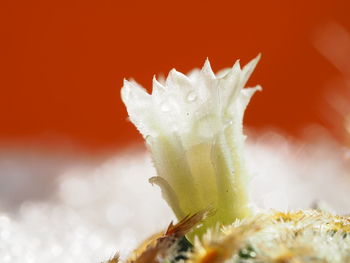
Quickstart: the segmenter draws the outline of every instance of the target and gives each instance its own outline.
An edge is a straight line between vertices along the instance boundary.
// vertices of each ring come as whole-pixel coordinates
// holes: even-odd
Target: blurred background
[[[326,112],[332,112],[325,94],[336,89],[340,94],[346,90],[346,71],[350,46],[347,31],[350,27],[349,11],[350,2],[346,0],[324,1],[320,0],[266,1],[118,1],[14,1],[2,0],[0,4],[0,85],[1,89],[0,104],[0,140],[2,144],[30,144],[35,147],[39,145],[51,148],[66,146],[79,148],[93,153],[113,149],[119,149],[131,143],[141,142],[141,136],[127,119],[127,114],[119,96],[123,78],[134,78],[150,91],[153,74],[165,74],[174,67],[181,72],[187,72],[196,67],[201,67],[208,56],[215,71],[231,66],[238,57],[244,64],[261,52],[262,59],[248,84],[252,85],[261,84],[265,90],[255,96],[247,111],[246,124],[256,130],[274,129],[299,139],[308,125],[317,124],[333,129]],[[331,114],[333,120],[337,114]]]
[[[262,85],[263,91],[255,95],[245,115],[246,126],[250,128],[247,148],[249,171],[255,176],[249,188],[254,194],[252,201],[262,207],[279,209],[304,208],[323,200],[338,212],[349,213],[350,166],[349,141],[350,61],[350,1],[346,0],[222,1],[165,1],[74,0],[66,1],[48,1],[0,0],[0,243],[4,245],[0,249],[0,262],[101,262],[120,250],[123,257],[148,235],[165,227],[174,217],[160,197],[159,191],[148,184],[148,178],[156,174],[148,156],[144,151],[141,136],[129,121],[119,95],[124,78],[133,78],[150,91],[153,74],[164,75],[173,68],[185,73],[196,67],[201,67],[208,56],[215,71],[232,66],[237,58],[243,65],[260,53],[262,58],[248,85]]]

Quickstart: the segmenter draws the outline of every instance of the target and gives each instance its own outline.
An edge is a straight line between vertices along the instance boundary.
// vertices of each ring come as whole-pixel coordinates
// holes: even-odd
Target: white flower
[[[164,197],[179,219],[212,206],[216,212],[214,216],[208,218],[205,222],[202,230],[217,223],[228,224],[233,222],[237,218],[245,218],[249,213],[247,195],[245,186],[247,177],[244,161],[244,154],[243,150],[245,137],[242,130],[243,115],[246,107],[251,97],[260,87],[244,88],[260,57],[260,55],[241,68],[238,60],[232,68],[223,70],[216,75],[212,71],[208,59],[201,70],[194,70],[187,76],[172,69],[163,85],[154,78],[152,94],[148,94],[144,89],[135,82],[125,80],[121,93],[129,115],[130,119],[145,138],[147,146],[151,152],[158,175],[149,181],[160,185]]]

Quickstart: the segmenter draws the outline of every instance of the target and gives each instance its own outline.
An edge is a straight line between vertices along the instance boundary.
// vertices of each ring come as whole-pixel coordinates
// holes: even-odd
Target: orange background
[[[239,57],[244,64],[261,52],[262,59],[250,82],[251,85],[261,84],[265,90],[255,96],[247,113],[246,122],[250,127],[261,128],[273,126],[295,136],[299,136],[304,126],[311,123],[324,123],[321,110],[327,107],[324,97],[324,88],[331,79],[340,75],[339,71],[316,50],[313,44],[313,35],[329,22],[339,23],[346,28],[350,28],[349,1],[296,0],[292,1],[104,1],[45,1],[41,2],[25,1],[0,1],[0,89],[0,142],[37,140],[47,142],[64,139],[90,150],[98,150],[121,146],[141,138],[134,127],[126,121],[127,115],[119,95],[123,77],[132,77],[149,89],[153,74],[166,73],[173,67],[183,72],[202,66],[206,57],[210,58],[214,71],[231,65]]]

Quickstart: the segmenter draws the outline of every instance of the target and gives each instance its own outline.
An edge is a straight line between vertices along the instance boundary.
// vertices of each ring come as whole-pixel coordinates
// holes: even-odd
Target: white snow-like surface
[[[3,208],[0,212],[0,262],[25,263],[55,262],[59,263],[78,262],[87,263],[91,262],[98,263],[108,259],[118,251],[124,256],[137,246],[138,242],[150,235],[165,228],[170,221],[174,219],[169,209],[161,199],[159,189],[150,185],[147,181],[155,172],[148,156],[144,151],[134,150],[125,152],[98,162],[94,160],[81,158],[75,162],[72,155],[67,159],[42,153],[18,150],[16,154],[0,154],[0,202]]]
[[[174,218],[170,210],[162,199],[159,189],[150,185],[148,179],[156,174],[145,148],[141,146],[107,157],[92,158],[71,153],[55,154],[31,149],[4,147],[0,151],[0,262],[23,263],[69,263],[97,263],[106,260],[119,250],[123,258],[141,241],[149,235],[165,228]],[[348,201],[350,186],[350,179],[348,161],[344,150],[329,140],[325,138],[306,144],[291,142],[275,134],[266,134],[249,141],[246,153],[250,171],[253,176],[250,183],[252,205],[260,209],[289,209],[306,208],[316,201],[322,201],[339,213],[350,212]]]

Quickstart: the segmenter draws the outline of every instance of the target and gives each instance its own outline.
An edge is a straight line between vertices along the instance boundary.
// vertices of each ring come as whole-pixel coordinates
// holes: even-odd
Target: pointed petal
[[[212,70],[209,59],[207,58],[201,71],[204,76],[210,79],[214,79],[216,78],[214,72]]]
[[[260,52],[256,57],[243,67],[242,72],[243,76],[242,77],[241,85],[244,87],[245,86],[247,82],[254,70],[261,57],[261,56]]]
[[[182,211],[180,207],[178,199],[175,192],[168,182],[162,177],[158,176],[150,177],[149,181],[152,185],[155,184],[161,188],[163,198],[166,200],[171,207],[178,218],[182,218],[186,216]]]
[[[127,104],[132,103],[131,100],[135,100],[139,101],[144,102],[144,100],[150,102],[150,96],[144,88],[143,88],[135,82],[133,81],[129,81],[125,79],[124,80],[124,85],[121,90],[121,96],[124,103]],[[127,107],[129,106],[128,104]]]
[[[183,87],[187,87],[191,86],[191,82],[189,78],[185,75],[179,72],[174,69],[173,68],[170,72],[167,80],[170,78],[171,81],[174,86],[182,88]]]
[[[240,61],[241,60],[237,59],[234,64],[232,68],[232,70],[236,70],[234,71],[238,70],[241,70]]]
[[[144,137],[152,133],[152,126],[154,125],[154,121],[150,121],[156,116],[154,116],[152,98],[147,92],[147,91],[135,82],[126,80],[124,80],[124,85],[122,89],[121,88],[121,93],[122,99],[126,106],[129,118],[134,124],[137,128],[142,134]]]
[[[259,85],[255,86],[257,87],[247,88],[243,89],[241,92],[240,99],[240,103],[241,109],[243,112],[246,108],[251,98],[255,93],[257,91],[262,91],[262,87]]]
[[[241,91],[243,87],[240,84],[240,75],[237,69],[231,69],[230,71],[222,82],[220,89],[222,100],[223,105],[223,110],[228,107],[229,107],[230,104],[235,103],[236,99],[238,95]]]
[[[152,96],[157,96],[157,97],[161,96],[164,92],[165,91],[165,87],[156,79],[155,75],[153,76],[152,87],[153,85],[152,92]]]

